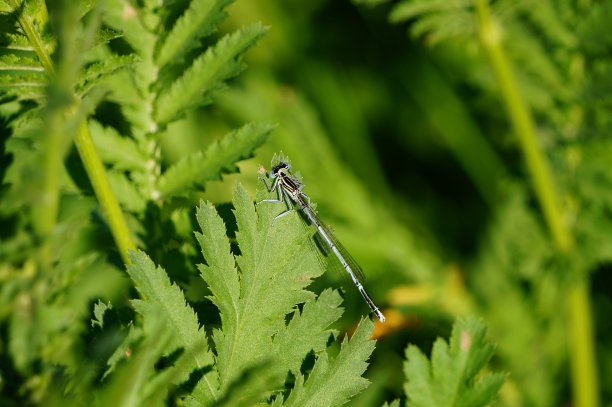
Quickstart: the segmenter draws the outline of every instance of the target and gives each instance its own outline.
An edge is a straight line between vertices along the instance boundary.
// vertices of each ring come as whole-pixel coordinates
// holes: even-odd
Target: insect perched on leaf
[[[264,183],[269,192],[277,191],[278,199],[265,199],[260,202],[286,203],[288,209],[275,217],[277,219],[293,211],[296,205],[300,208],[310,223],[315,226],[322,241],[336,257],[372,311],[381,322],[385,322],[385,317],[366,292],[362,282],[363,276],[362,269],[341,244],[327,225],[321,221],[311,204],[310,199],[302,190],[304,186],[291,172],[291,165],[286,161],[282,160],[274,166],[266,176],[273,180],[271,186],[265,175],[266,171],[261,165],[258,170],[260,178]]]

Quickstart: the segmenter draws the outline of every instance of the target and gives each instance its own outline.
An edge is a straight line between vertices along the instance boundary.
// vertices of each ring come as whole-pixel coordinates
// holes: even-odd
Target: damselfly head
[[[290,164],[286,162],[282,161],[281,161],[271,169],[269,174],[270,178],[275,178],[282,172],[286,172],[290,171]]]

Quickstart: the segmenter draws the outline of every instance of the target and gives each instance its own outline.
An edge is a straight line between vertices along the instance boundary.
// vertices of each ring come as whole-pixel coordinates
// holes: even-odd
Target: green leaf
[[[295,375],[299,374],[304,355],[312,350],[318,353],[326,348],[326,344],[330,335],[337,335],[336,331],[328,330],[328,327],[340,317],[342,313],[340,306],[342,299],[336,290],[325,289],[314,302],[307,302],[300,314],[297,309],[286,330],[281,331],[274,337],[273,350],[279,357],[279,363],[288,368]]]
[[[215,402],[214,407],[251,407],[258,404],[261,400],[263,395],[269,392],[271,384],[269,380],[270,372],[266,370],[272,365],[269,363],[260,363],[244,370],[240,376],[236,379],[219,400]],[[186,407],[199,407],[204,405],[198,402],[199,401],[192,397],[188,397],[185,401]]]
[[[404,21],[430,13],[440,14],[445,13],[451,14],[464,8],[472,5],[472,1],[468,0],[451,1],[445,0],[404,0],[397,5],[392,11],[389,16],[390,21],[396,23],[402,21]]]
[[[156,42],[156,36],[148,29],[142,18],[140,9],[132,2],[128,0],[106,0],[104,3],[104,21],[113,28],[123,33],[123,36],[136,53],[144,58],[149,57]]]
[[[1,99],[33,100],[40,99],[46,96],[46,87],[48,83],[46,72],[36,57],[35,53],[31,52],[31,47],[16,46],[14,43],[2,48],[4,55],[0,55],[0,89]]]
[[[16,74],[28,72],[29,73],[38,73],[40,78],[41,74],[44,78],[45,74],[44,69],[36,59],[34,54],[28,53],[25,55],[18,55],[15,53],[9,53],[4,55],[0,55],[0,71],[3,75],[12,73]]]
[[[186,380],[193,369],[205,369],[213,365],[214,359],[212,352],[207,347],[204,330],[200,328],[196,315],[193,310],[186,302],[183,294],[179,287],[171,283],[166,273],[162,268],[156,267],[150,259],[142,252],[132,252],[131,257],[132,263],[127,269],[128,273],[134,282],[142,300],[133,300],[133,305],[138,313],[142,315],[144,320],[156,320],[161,317],[165,325],[165,330],[169,331],[171,336],[169,345],[166,349],[166,355],[183,348],[185,358],[189,358],[190,362],[183,370],[176,372],[174,383],[178,384]],[[217,399],[217,380],[216,373],[212,370],[207,372],[197,385],[195,392],[199,398],[211,401]]]
[[[302,290],[309,282],[311,278],[321,273],[311,257],[303,279],[296,279],[295,273],[302,269],[302,262],[308,258],[307,252],[299,251],[306,237],[296,228],[286,228],[285,233],[271,233],[268,217],[268,225],[257,219],[253,202],[241,187],[236,187],[234,201],[239,229],[237,239],[242,253],[237,263],[243,272],[239,275],[230,248],[223,223],[211,205],[201,204],[196,215],[203,233],[197,236],[208,266],[201,266],[202,277],[208,284],[213,295],[210,299],[219,307],[223,330],[216,330],[213,337],[217,349],[219,374],[222,388],[227,388],[245,369],[276,356],[271,350],[273,335],[283,327],[285,315],[291,312],[296,303],[312,299],[313,294]],[[290,220],[279,219],[279,225]]]
[[[375,347],[375,341],[370,338],[373,327],[373,322],[367,319],[363,319],[358,326],[350,341],[345,337],[339,353],[335,358],[331,358],[326,352],[321,353],[318,357],[312,370],[306,381],[303,375],[298,373],[293,391],[283,405],[290,406],[320,406],[341,405],[345,403],[353,396],[359,393],[368,386],[369,381],[361,376],[366,369],[367,361]]]
[[[493,346],[485,341],[486,328],[485,324],[474,318],[460,319],[454,326],[449,345],[439,337],[434,344],[430,363],[418,347],[410,344],[406,350],[406,361],[403,365],[407,380],[403,387],[408,399],[407,405],[414,407],[469,407],[486,406],[495,398],[504,380],[504,375],[499,373],[478,375],[480,370],[484,367],[493,354]]]
[[[171,197],[186,190],[194,185],[201,186],[207,181],[220,179],[222,173],[237,172],[236,162],[251,157],[255,149],[262,145],[267,139],[274,126],[267,124],[248,124],[238,129],[233,131],[208,147],[206,151],[199,151],[182,159],[171,167],[160,177],[158,187],[162,197]]]
[[[161,48],[158,53],[156,60],[157,65],[161,68],[170,63],[175,63],[182,58],[190,51],[199,45],[200,39],[210,34],[215,31],[217,23],[224,19],[228,15],[222,10],[235,0],[193,0],[182,16],[178,19],[165,39]]]
[[[121,343],[109,357],[107,363],[107,367],[102,377],[102,380],[114,373],[118,365],[132,353],[132,348],[142,339],[143,335],[142,329],[136,328],[131,324],[127,326],[128,331],[127,334]]]
[[[184,354],[168,368],[159,372],[155,365],[173,340],[174,333],[165,326],[165,314],[162,309],[158,309],[162,317],[155,319],[149,317],[144,334],[130,351],[131,357],[118,367],[106,386],[96,392],[95,400],[99,406],[108,406],[125,407],[141,405],[154,406],[164,406],[168,391],[175,380],[175,376],[189,364],[189,356]],[[155,304],[151,309],[159,308]]]
[[[92,137],[95,145],[101,158],[105,163],[110,164],[117,169],[124,170],[135,170],[143,172],[146,170],[146,155],[142,153],[134,141],[130,138],[122,136],[112,127],[105,127],[92,119],[88,122]]]
[[[399,3],[391,12],[389,16],[390,21],[394,23],[402,22],[407,20],[416,19],[410,27],[411,34],[416,38],[427,35],[427,42],[431,45],[442,40],[475,33],[475,19],[471,8],[472,2],[468,0],[447,1],[443,0],[406,0]]]
[[[211,204],[201,204],[196,213],[203,234],[196,234],[207,264],[200,267],[203,279],[207,282],[212,294],[211,299],[220,311],[222,329],[214,331],[213,338],[217,351],[217,361],[222,391],[228,389],[244,371],[262,363],[271,363],[265,372],[269,382],[268,388],[279,388],[288,370],[297,373],[306,355],[312,350],[318,352],[325,348],[327,340],[332,332],[328,328],[340,315],[340,297],[336,292],[324,291],[316,301],[312,292],[304,290],[311,280],[323,272],[308,242],[310,235],[298,222],[302,222],[294,212],[276,220],[275,216],[285,207],[269,203],[258,204],[256,212],[252,199],[239,185],[234,192],[235,214],[238,226],[236,237],[241,254],[235,260],[230,250],[230,246],[223,222]],[[301,313],[295,308],[297,304],[306,302]],[[288,314],[293,314],[288,324],[284,323]]]
[[[132,183],[124,173],[114,171],[110,171],[107,175],[112,190],[115,194],[120,204],[126,209],[136,213],[140,213],[144,211],[146,207],[146,200],[139,192],[133,182]]]
[[[135,63],[136,59],[134,55],[110,55],[110,56],[85,68],[81,74],[77,86],[76,84],[77,93],[82,94],[88,91],[93,86],[99,83],[100,80],[113,74],[120,70],[124,69]]]
[[[222,38],[215,46],[210,48],[202,55],[195,60],[191,67],[164,92],[160,94],[155,105],[155,112],[156,120],[163,126],[176,119],[188,109],[209,103],[211,92],[222,87],[226,80],[238,74],[245,67],[241,62],[241,55],[266,33],[266,29],[259,23],[241,29]]]
[[[1,0],[0,3],[0,13],[11,13],[13,12],[15,8],[14,5],[10,4],[8,0]]]
[[[108,305],[99,299],[94,305],[94,317],[91,322],[92,327],[97,326],[104,329],[104,315],[106,311],[112,309],[112,305],[109,303]]]

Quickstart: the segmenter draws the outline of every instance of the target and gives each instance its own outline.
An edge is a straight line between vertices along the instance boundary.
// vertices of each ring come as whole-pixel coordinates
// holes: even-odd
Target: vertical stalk
[[[37,206],[32,209],[34,228],[42,239],[38,261],[41,268],[48,269],[53,259],[53,247],[51,237],[56,224],[59,208],[59,181],[64,148],[64,139],[58,130],[60,126],[56,112],[47,116],[48,125],[43,138],[43,149],[42,166],[43,170],[40,195],[40,200]],[[32,46],[49,79],[54,77],[54,68],[50,56],[45,47],[41,37],[26,9],[27,5],[25,1],[11,0],[9,4],[13,7],[13,11],[20,27]]]
[[[64,112],[58,111],[52,112],[49,116],[50,123],[47,130],[44,157],[44,179],[42,185],[42,195],[40,208],[36,210],[37,216],[36,222],[38,230],[45,239],[41,252],[41,265],[50,266],[52,254],[52,247],[49,239],[57,221],[59,202],[59,180],[65,145],[65,140],[61,131],[62,126],[61,119],[65,123],[77,109],[66,106]],[[122,212],[109,184],[104,167],[95,149],[87,124],[87,120],[83,119],[75,135],[75,143],[97,198],[108,223],[123,260],[126,264],[130,262],[128,252],[136,247]],[[26,10],[27,5],[25,1],[11,0],[18,23],[30,42],[41,64],[44,68],[50,81],[56,80],[54,67],[51,58],[44,45],[43,41]]]
[[[51,58],[44,45],[44,43],[33,23],[31,18],[25,9],[27,7],[26,0],[18,1],[20,0],[11,0],[10,3],[14,10],[18,22],[24,33],[27,37],[35,52],[41,64],[50,78],[53,75],[54,71]]]
[[[112,191],[106,175],[104,166],[96,151],[86,120],[83,120],[75,136],[75,143],[78,151],[96,195],[110,228],[112,234],[124,262],[129,265],[130,260],[128,255],[129,251],[136,248],[135,244],[119,205]]]
[[[573,237],[564,223],[552,175],[547,161],[538,144],[534,124],[528,107],[522,98],[508,60],[501,44],[501,32],[491,17],[487,0],[475,0],[481,44],[488,58],[497,80],[506,108],[525,158],[528,171],[532,180],[537,198],[542,209],[547,226],[553,238],[554,244],[562,254],[571,255],[574,249]],[[575,407],[595,407],[599,404],[592,321],[587,276],[579,275],[580,281],[567,289],[568,320],[571,373]]]
[[[588,288],[588,280],[584,278],[568,290],[567,297],[569,309],[570,344],[572,371],[572,382],[575,400],[574,405],[578,407],[595,407],[599,405],[598,382],[594,344],[591,307]]]

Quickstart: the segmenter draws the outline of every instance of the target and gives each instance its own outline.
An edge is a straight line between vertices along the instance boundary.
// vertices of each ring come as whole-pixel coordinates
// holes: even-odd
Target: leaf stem
[[[29,14],[24,10],[27,6],[26,1],[12,0],[12,2],[18,22],[28,39],[39,60],[50,78],[54,73],[54,70],[50,55],[47,51],[37,29],[35,27]]]
[[[34,228],[43,239],[39,254],[39,263],[42,268],[48,268],[52,262],[53,252],[51,236],[56,225],[59,209],[59,183],[61,167],[63,156],[63,139],[58,131],[59,125],[57,112],[53,112],[48,117],[49,122],[43,138],[43,150],[42,165],[44,172],[41,187],[39,204],[33,208],[33,220]],[[30,16],[25,9],[27,5],[25,1],[11,0],[11,4],[16,20],[27,38],[49,79],[54,76],[54,68],[50,56],[45,47],[41,37]]]
[[[526,161],[527,168],[532,179],[536,195],[542,209],[547,226],[559,251],[566,255],[571,254],[574,248],[573,237],[564,223],[548,162],[538,144],[534,124],[528,107],[522,98],[516,81],[501,43],[501,29],[493,20],[486,0],[475,0],[481,45],[486,53],[495,75],[510,118]],[[568,335],[571,339],[570,344],[570,358],[572,370],[572,383],[576,407],[594,407],[598,405],[598,391],[592,323],[592,316],[586,276],[580,276],[578,284],[574,284],[567,289],[569,312]]]
[[[583,278],[568,291],[567,298],[569,309],[569,325],[571,365],[572,373],[572,383],[574,390],[574,405],[580,407],[599,407],[598,390],[598,382],[595,350],[593,344],[592,312],[586,278]]]
[[[122,258],[126,264],[130,263],[128,252],[136,247],[122,212],[109,184],[104,167],[95,149],[85,118],[81,123],[75,136],[75,143],[97,198],[104,213]],[[59,175],[62,159],[62,136],[55,130],[61,126],[52,123],[45,148],[44,163],[45,172],[44,176],[41,208],[38,212],[37,227],[43,236],[48,237],[51,233],[57,221],[59,202]],[[12,5],[19,24],[32,46],[49,78],[55,76],[55,71],[51,57],[45,48],[44,43],[30,16],[25,9],[27,5],[25,1],[11,0]],[[43,263],[48,265],[51,259],[51,247],[46,243],[42,249]],[[60,117],[57,111],[51,119],[56,120]]]
[[[136,245],[130,232],[120,207],[113,193],[107,178],[105,169],[97,153],[87,125],[87,121],[83,120],[75,137],[75,143],[97,198],[109,225],[110,229],[123,260],[127,264],[131,263],[128,255],[129,251],[135,249]]]

